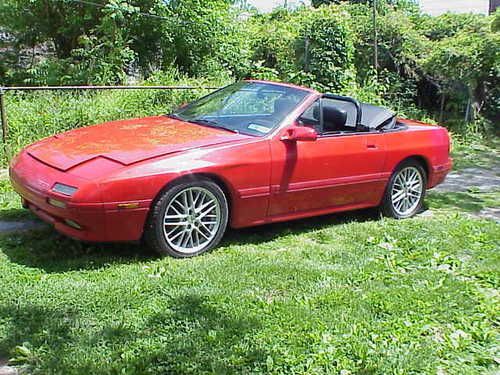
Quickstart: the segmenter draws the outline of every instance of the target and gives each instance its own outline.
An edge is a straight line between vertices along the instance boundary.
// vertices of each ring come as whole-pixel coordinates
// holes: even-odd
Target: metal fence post
[[[7,149],[8,129],[7,116],[4,98],[5,92],[4,88],[0,86],[0,118],[2,130],[2,140],[3,146],[5,153],[6,158],[8,159]]]

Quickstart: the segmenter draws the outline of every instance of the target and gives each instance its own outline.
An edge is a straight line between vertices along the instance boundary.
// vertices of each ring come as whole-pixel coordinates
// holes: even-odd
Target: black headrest
[[[319,121],[320,119],[320,105],[314,105],[313,110],[313,116],[314,120],[315,120]]]
[[[327,105],[323,105],[323,113],[324,131],[336,131],[340,130],[345,126],[347,119],[347,111],[331,106]]]

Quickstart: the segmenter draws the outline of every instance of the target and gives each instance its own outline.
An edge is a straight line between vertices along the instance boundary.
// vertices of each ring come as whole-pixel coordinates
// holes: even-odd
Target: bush
[[[356,72],[354,66],[354,45],[353,36],[350,26],[350,17],[348,13],[341,8],[336,6],[330,6],[328,7],[321,7],[306,18],[300,34],[301,41],[303,41],[304,51],[303,57],[304,61],[304,67],[307,73],[311,74],[314,80],[323,91],[330,91],[337,92],[343,90],[355,81]]]
[[[251,77],[269,77],[313,87],[325,91],[340,91],[351,85],[355,78],[354,59],[354,48],[353,35],[350,28],[349,14],[344,11],[342,7],[333,5],[317,9],[303,8],[290,12],[283,9],[279,9],[268,15],[259,15],[248,21],[251,29],[256,34],[253,43],[254,54],[253,59],[256,63],[252,66]]]
[[[243,33],[242,25],[226,0],[173,0],[168,3],[169,16],[173,19],[167,25],[160,44],[163,55],[163,65],[175,64],[181,71],[193,76],[206,76],[226,70],[237,76],[244,74],[245,68],[248,64],[249,52],[246,46],[247,40]]]
[[[248,27],[250,31],[253,54],[252,59],[254,62],[249,73],[250,78],[259,78],[263,72],[267,76],[271,73],[270,77],[276,76],[275,79],[287,80],[288,77],[297,72],[297,66],[296,45],[299,39],[299,30],[306,11],[287,12],[283,9],[279,9],[269,14],[261,15],[256,15],[247,21]]]

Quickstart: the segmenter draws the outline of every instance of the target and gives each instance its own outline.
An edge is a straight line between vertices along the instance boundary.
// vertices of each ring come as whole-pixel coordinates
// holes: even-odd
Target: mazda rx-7
[[[388,109],[361,103],[352,98],[330,94],[288,84],[250,80],[229,85],[166,115],[112,122],[76,129],[44,139],[27,147],[11,161],[10,178],[24,205],[65,235],[85,241],[110,242],[143,240],[159,253],[176,257],[194,256],[214,248],[221,240],[227,227],[239,228],[377,206],[384,215],[399,219],[412,217],[421,210],[426,190],[442,182],[451,168],[449,134],[443,127],[400,118]]]

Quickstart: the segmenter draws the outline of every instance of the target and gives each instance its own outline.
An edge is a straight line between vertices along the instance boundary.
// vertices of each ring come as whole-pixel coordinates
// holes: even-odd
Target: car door
[[[386,184],[381,175],[385,155],[383,139],[380,135],[354,131],[332,132],[328,133],[323,131],[323,125],[317,117],[319,101],[311,106],[292,126],[312,126],[320,133],[316,141],[303,141],[289,142],[281,139],[286,129],[271,140],[272,173],[271,180],[271,196],[269,216],[275,216],[304,213],[315,210],[325,210],[339,208],[352,209],[376,205]]]

